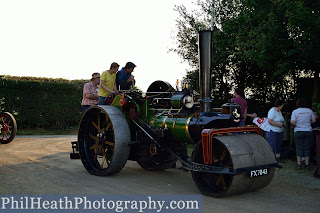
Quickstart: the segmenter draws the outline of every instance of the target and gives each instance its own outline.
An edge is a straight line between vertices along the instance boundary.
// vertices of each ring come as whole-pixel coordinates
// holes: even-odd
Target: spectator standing
[[[312,144],[313,140],[313,136],[311,124],[316,122],[315,116],[312,110],[308,108],[306,108],[306,102],[304,98],[299,98],[296,103],[297,107],[292,113],[291,118],[291,124],[294,128],[294,138],[296,145],[297,167],[297,169],[301,169],[301,158],[305,156],[305,169],[309,170],[310,151]]]
[[[83,90],[83,97],[81,105],[82,105],[82,115],[90,106],[94,105],[97,105],[98,103],[99,98],[98,97],[98,86],[100,79],[100,74],[98,73],[93,73],[92,76],[91,81],[85,84]]]
[[[113,93],[118,94],[119,92],[117,89],[115,81],[116,79],[116,74],[119,68],[119,64],[118,64],[115,62],[113,62],[110,67],[110,69],[103,72],[100,79],[100,86],[98,96],[99,94],[99,105],[105,105],[105,102],[108,96]]]
[[[135,64],[131,62],[127,62],[125,66],[117,73],[116,80],[117,88],[120,88],[120,90],[129,90],[130,86],[133,85],[134,85],[135,79],[134,81],[134,77],[132,74],[133,71],[136,66]]]
[[[320,127],[320,122],[319,113],[318,112],[314,112],[315,117],[316,121],[316,122],[311,124],[312,128],[315,128]]]
[[[244,91],[242,89],[238,88],[237,88],[234,93],[235,97],[231,99],[233,100],[233,101],[241,106],[241,117],[242,117],[240,121],[240,126],[245,126],[245,121],[247,117],[247,111],[248,105],[247,107],[247,102],[244,98]]]
[[[267,133],[267,139],[275,155],[277,162],[283,163],[282,159],[280,158],[281,156],[281,147],[283,130],[285,125],[284,118],[281,111],[283,109],[284,105],[282,101],[280,100],[276,100],[274,106],[269,110],[267,120],[269,124],[269,130]]]

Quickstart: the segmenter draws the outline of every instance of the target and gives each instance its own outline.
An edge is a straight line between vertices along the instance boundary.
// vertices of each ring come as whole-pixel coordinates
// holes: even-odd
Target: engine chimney
[[[212,31],[206,31],[199,31],[199,64],[200,68],[199,73],[199,77],[200,91],[201,99],[199,100],[200,104],[200,111],[202,112],[209,111],[210,109],[210,103],[212,102],[210,97],[211,83],[211,55],[212,35]]]

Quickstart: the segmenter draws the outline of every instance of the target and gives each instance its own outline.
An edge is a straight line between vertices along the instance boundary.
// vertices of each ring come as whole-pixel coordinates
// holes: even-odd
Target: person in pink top
[[[245,122],[247,115],[247,111],[248,105],[247,107],[247,102],[244,98],[244,91],[242,89],[238,88],[237,88],[234,93],[235,97],[231,99],[235,102],[235,103],[240,105],[241,107],[241,117],[242,117],[240,122],[240,126],[245,126]]]
[[[83,97],[81,105],[82,105],[82,115],[90,106],[94,105],[97,105],[98,103],[99,98],[98,93],[98,85],[100,81],[100,74],[98,73],[94,73],[93,72],[91,81],[85,84],[83,90]]]

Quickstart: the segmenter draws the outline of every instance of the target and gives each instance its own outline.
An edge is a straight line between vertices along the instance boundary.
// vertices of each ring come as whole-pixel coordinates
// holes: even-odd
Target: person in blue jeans
[[[315,123],[316,119],[314,114],[312,110],[308,108],[306,108],[306,102],[304,98],[299,98],[296,103],[297,107],[292,113],[291,118],[291,124],[294,128],[294,138],[296,145],[297,167],[297,169],[301,169],[301,159],[304,155],[305,159],[305,169],[309,169],[310,150],[312,145],[313,140],[313,136],[311,123]]]
[[[276,100],[274,106],[269,110],[267,120],[269,124],[270,129],[267,133],[267,140],[269,143],[275,155],[277,162],[283,163],[282,159],[280,158],[281,156],[281,150],[282,138],[283,130],[285,125],[284,118],[281,111],[283,109],[284,103],[280,100]]]

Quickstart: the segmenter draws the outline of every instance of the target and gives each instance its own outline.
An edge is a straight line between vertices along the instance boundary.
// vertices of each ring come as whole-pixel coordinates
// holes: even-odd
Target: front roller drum
[[[93,106],[88,109],[82,117],[78,132],[78,144],[80,157],[83,164],[87,171],[92,174],[101,176],[110,175],[120,172],[126,163],[129,156],[130,148],[128,144],[130,141],[130,132],[128,124],[122,112],[115,107],[111,106],[100,105],[98,106]]]
[[[213,137],[212,144],[212,165],[214,166],[227,168],[231,171],[242,170],[240,169],[247,168],[242,172],[238,173],[235,175],[192,171],[192,176],[195,183],[199,190],[204,194],[208,196],[217,197],[227,196],[237,194],[253,191],[266,187],[271,181],[274,175],[275,168],[261,169],[257,169],[259,166],[273,164],[275,163],[275,158],[271,148],[267,141],[262,137],[256,134],[239,134],[241,135],[223,136],[219,136]],[[193,162],[204,164],[202,144],[200,140],[196,145],[192,155]],[[251,172],[249,168],[255,168]]]

